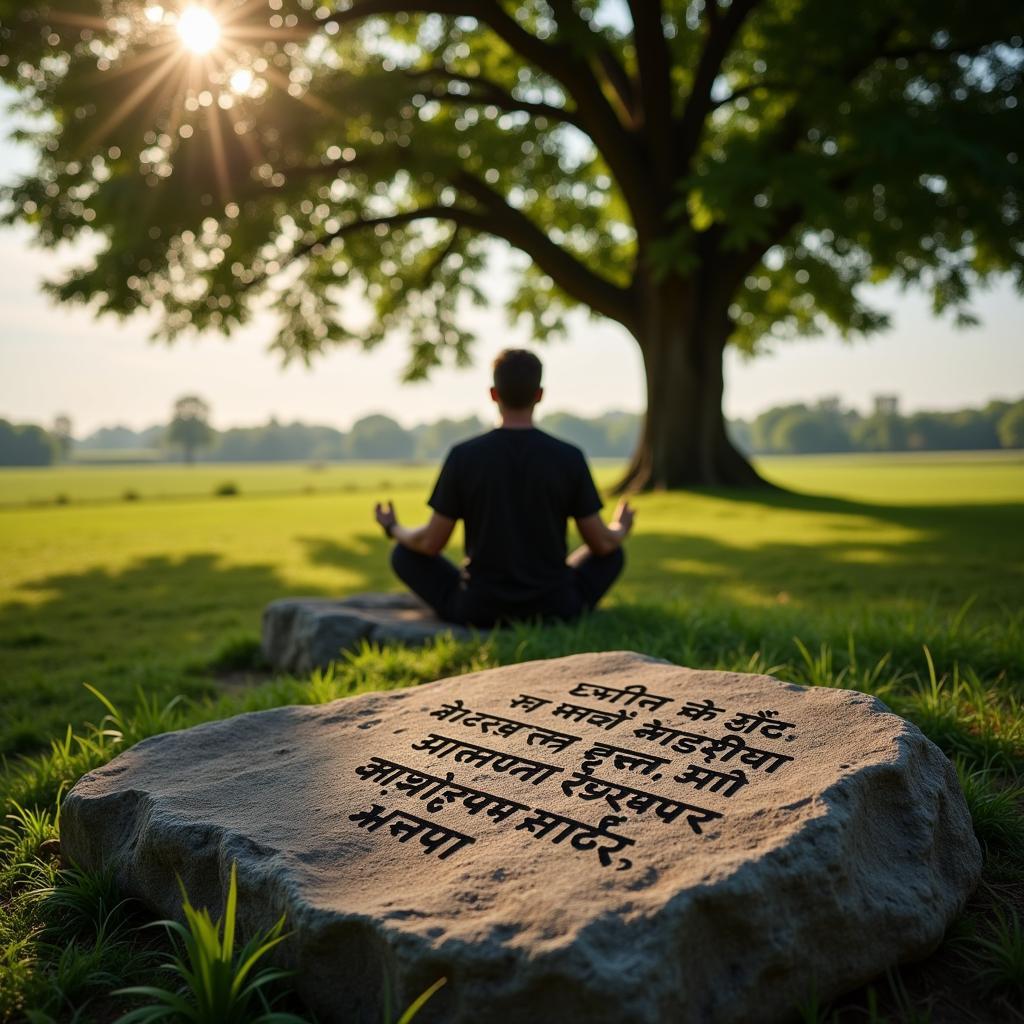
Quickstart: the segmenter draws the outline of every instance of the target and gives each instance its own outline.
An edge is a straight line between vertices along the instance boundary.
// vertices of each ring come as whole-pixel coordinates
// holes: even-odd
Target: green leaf
[[[447,981],[447,977],[441,977],[412,1002],[399,1019],[397,1024],[409,1024],[427,1002],[439,989],[445,985]]]

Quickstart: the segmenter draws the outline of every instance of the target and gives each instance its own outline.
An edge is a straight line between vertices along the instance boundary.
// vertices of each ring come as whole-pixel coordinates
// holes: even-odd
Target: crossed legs
[[[415,552],[399,544],[394,544],[390,554],[390,564],[395,575],[417,596],[433,609],[444,620],[451,621],[453,599],[459,588],[461,577],[457,568],[442,555],[430,556]]]
[[[397,543],[390,554],[391,566],[396,575],[415,594],[431,607],[443,620],[485,626],[502,617],[527,618],[537,615],[562,619],[572,619],[585,610],[593,609],[622,572],[625,559],[621,547],[605,556],[597,556],[584,547],[578,550],[569,558],[570,582],[566,592],[555,595],[535,608],[509,609],[475,606],[478,602],[474,602],[472,592],[461,586],[462,578],[457,568],[442,555],[428,556],[413,551]]]

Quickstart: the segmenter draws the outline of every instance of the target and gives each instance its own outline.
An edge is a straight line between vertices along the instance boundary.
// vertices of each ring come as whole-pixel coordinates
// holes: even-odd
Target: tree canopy
[[[4,419],[0,419],[0,465],[11,466],[38,466],[52,464],[58,449],[55,442],[39,425],[23,424],[13,424]]]
[[[180,397],[175,403],[172,418],[167,429],[165,440],[171,446],[181,448],[187,462],[193,462],[197,451],[211,443],[215,435],[209,423],[210,410],[208,404],[200,397],[193,395]]]
[[[973,289],[1004,272],[1024,290],[1023,46],[1019,10],[1002,0],[836,3],[832,0],[389,0],[210,2],[222,30],[221,43],[202,58],[183,48],[173,10],[129,0],[72,0],[32,5],[0,0],[1,73],[18,90],[39,165],[8,191],[9,218],[29,221],[45,245],[88,235],[99,253],[54,285],[54,294],[120,315],[157,308],[166,337],[190,328],[230,331],[268,304],[281,318],[274,344],[287,356],[309,357],[327,344],[355,339],[369,347],[397,329],[410,339],[409,376],[470,356],[465,303],[483,301],[483,270],[498,238],[520,253],[509,308],[542,338],[565,329],[565,312],[576,306],[620,323],[638,339],[647,366],[649,411],[635,479],[640,482],[732,482],[744,477],[721,424],[721,350],[726,341],[752,353],[772,339],[819,332],[830,322],[846,335],[885,328],[886,313],[867,304],[862,285],[887,280],[927,289],[937,311],[969,324]]]
[[[414,452],[414,444],[411,436],[396,421],[382,414],[372,414],[358,420],[354,423],[348,438],[348,449],[351,457],[359,459],[412,459]]]

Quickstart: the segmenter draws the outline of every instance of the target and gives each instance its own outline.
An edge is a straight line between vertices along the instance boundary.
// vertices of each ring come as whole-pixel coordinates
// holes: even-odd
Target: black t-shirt
[[[448,455],[428,503],[439,514],[464,521],[466,564],[470,589],[484,591],[494,600],[515,604],[531,601],[564,587],[568,582],[566,531],[568,518],[583,518],[600,510],[602,503],[581,450],[536,428],[499,428],[454,446]]]

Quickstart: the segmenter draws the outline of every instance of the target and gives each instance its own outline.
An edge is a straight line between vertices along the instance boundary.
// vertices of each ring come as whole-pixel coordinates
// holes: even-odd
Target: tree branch
[[[651,234],[656,228],[657,214],[649,200],[649,175],[635,153],[635,140],[617,115],[589,64],[564,42],[548,42],[529,32],[495,0],[360,0],[344,11],[332,13],[320,23],[342,25],[375,16],[402,13],[428,13],[473,17],[484,23],[511,49],[564,88],[574,101],[578,126],[588,134],[618,181],[639,234]]]
[[[763,154],[765,159],[787,155],[792,152],[805,136],[808,129],[806,112],[795,102],[779,121],[774,136],[768,139]],[[850,56],[837,70],[839,80],[844,86],[851,87],[861,75],[871,68],[877,59],[879,50],[884,44],[895,23],[892,18],[876,34],[875,45],[864,53]],[[833,187],[837,187],[846,179],[840,178],[832,182]],[[792,209],[801,211],[802,207],[797,203]],[[762,247],[762,254],[770,245],[774,242]]]
[[[634,84],[615,54],[577,13],[572,0],[547,0],[555,13],[560,30],[567,38],[575,35],[582,39],[587,58],[586,63],[599,88],[615,110],[622,124],[632,128],[636,118],[636,98]]]
[[[281,264],[277,272],[320,249],[325,248],[333,242],[360,231],[380,226],[400,227],[419,220],[437,219],[450,221],[459,226],[469,227],[485,233],[489,230],[483,218],[475,211],[464,208],[436,204],[388,215],[356,218],[333,231],[325,234],[315,240],[296,247]],[[246,291],[262,286],[270,275],[263,272],[241,288]]]
[[[622,65],[608,49],[602,48],[596,55],[597,71],[623,123],[632,126],[636,126],[638,101],[634,82]]]
[[[423,69],[411,69],[405,72],[409,78],[437,79],[442,82],[456,82],[481,89],[481,92],[461,94],[446,91],[443,95],[433,94],[435,99],[492,105],[509,112],[520,111],[570,124],[584,130],[576,112],[547,102],[520,100],[499,83],[488,78],[459,73],[442,66]]]
[[[639,73],[644,132],[653,156],[660,186],[667,190],[672,186],[672,119],[671,57],[664,33],[662,0],[629,0],[629,7],[634,27],[634,35]]]
[[[781,80],[759,79],[747,83],[732,90],[730,94],[716,101],[711,101],[709,110],[713,111],[734,102],[738,99],[749,95],[761,89],[768,91],[785,92],[795,92],[800,90],[801,86],[794,82],[785,82]]]
[[[570,55],[565,48],[546,41],[527,31],[494,0],[358,0],[345,10],[333,13],[322,19],[322,24],[332,23],[339,26],[380,15],[404,13],[438,14],[476,18],[490,27],[509,47],[566,88],[579,101],[577,92],[583,91],[591,100],[598,98],[605,102],[595,79],[588,83],[580,73],[581,64],[578,60],[566,60]]]
[[[675,134],[675,152],[678,169],[682,171],[690,165],[699,142],[706,119],[712,108],[711,91],[725,58],[744,23],[760,0],[734,0],[723,15],[719,11],[714,18],[708,17],[708,33],[695,73],[692,87]]]
[[[655,215],[646,200],[649,184],[642,164],[635,158],[633,138],[613,109],[590,65],[565,43],[548,43],[529,33],[493,0],[486,4],[487,11],[479,15],[513,50],[524,56],[555,80],[562,83],[574,100],[581,124],[594,142],[618,181],[639,232],[649,231]]]
[[[630,292],[590,270],[569,252],[550,240],[525,214],[508,205],[500,194],[469,174],[460,174],[456,183],[460,190],[480,205],[480,209],[436,204],[388,215],[356,218],[311,242],[296,247],[282,264],[280,270],[347,236],[363,230],[384,226],[390,228],[401,227],[420,220],[440,220],[452,222],[455,226],[500,238],[524,252],[570,296],[628,327],[634,316]],[[269,276],[265,272],[244,287],[251,290],[264,284]],[[454,245],[455,233],[440,257],[442,261]],[[429,273],[436,271],[436,262]]]
[[[434,276],[454,249],[458,241],[461,225],[456,223],[448,240],[431,261],[424,273],[419,284],[420,291],[431,285]]]
[[[503,196],[481,180],[465,171],[456,176],[453,185],[482,206],[490,225],[489,230],[524,252],[570,296],[629,328],[636,322],[632,293],[591,270],[571,253],[554,242],[521,211],[509,205]]]

